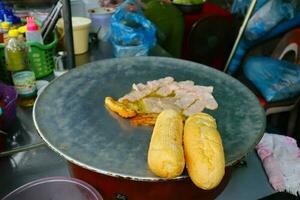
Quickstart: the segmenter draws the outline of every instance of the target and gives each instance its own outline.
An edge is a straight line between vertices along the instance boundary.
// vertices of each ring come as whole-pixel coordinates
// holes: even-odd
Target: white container
[[[96,33],[100,27],[100,30],[98,34],[98,38],[101,40],[106,41],[108,40],[108,35],[110,28],[112,14],[114,13],[114,9],[112,8],[94,8],[88,10],[90,18],[92,21],[91,28],[91,32]]]
[[[87,16],[86,13],[85,3],[81,0],[72,0],[70,1],[71,7],[71,12],[73,17],[85,17]]]
[[[99,7],[100,5],[100,4],[99,0],[83,0],[84,3],[87,10],[93,8]]]
[[[73,36],[74,50],[76,55],[81,54],[82,54],[88,51],[88,43],[89,31],[91,23],[91,21],[89,18],[77,17],[72,17]],[[64,26],[63,19],[60,19],[57,23],[58,32],[61,33],[61,36],[64,36]]]

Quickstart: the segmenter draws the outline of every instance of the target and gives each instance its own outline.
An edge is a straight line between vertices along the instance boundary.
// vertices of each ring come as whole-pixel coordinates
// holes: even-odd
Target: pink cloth
[[[256,148],[258,155],[262,161],[264,167],[269,179],[270,183],[276,191],[286,191],[297,196],[297,192],[300,193],[300,150],[297,146],[296,141],[292,138],[285,136],[265,133],[263,137],[259,143]]]

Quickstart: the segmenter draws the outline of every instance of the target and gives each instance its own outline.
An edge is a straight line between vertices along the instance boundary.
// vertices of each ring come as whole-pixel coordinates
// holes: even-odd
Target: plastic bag
[[[270,0],[253,15],[250,19],[248,23],[247,27],[245,31],[245,37],[249,40],[255,40],[261,37],[262,36],[271,29],[285,19],[289,19],[293,18],[295,13],[297,4],[297,0]]]
[[[287,99],[292,98],[300,94],[300,66],[284,61],[266,57],[250,57],[246,62],[244,66],[244,73],[247,78],[251,81],[260,92],[265,99],[269,102],[273,102]]]
[[[127,0],[119,6],[116,10],[112,17],[110,38],[113,46],[113,52],[116,57],[123,57],[134,56],[147,55],[149,50],[156,45],[156,29],[154,25],[150,21],[144,17],[143,13],[139,5],[133,0]],[[133,12],[128,9],[128,4],[132,4],[136,7],[136,11]]]
[[[0,99],[3,113],[0,117],[0,129],[3,130],[7,130],[12,127],[14,123],[16,118],[17,100],[17,92],[13,86],[10,86],[0,83]]]
[[[233,3],[232,7],[231,8],[231,13],[236,14],[242,15],[245,16],[250,5],[251,1],[252,0],[235,0]],[[262,7],[268,0],[257,0],[257,2],[255,6],[255,8],[253,12],[254,13]]]

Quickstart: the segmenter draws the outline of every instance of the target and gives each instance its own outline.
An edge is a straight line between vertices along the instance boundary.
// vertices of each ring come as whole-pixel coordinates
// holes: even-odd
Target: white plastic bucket
[[[98,33],[98,37],[100,40],[107,41],[108,39],[109,32],[112,14],[114,13],[114,9],[112,8],[92,8],[94,9],[89,9],[89,15],[92,22],[91,25],[91,32],[96,33],[100,27],[100,31]]]
[[[85,3],[81,0],[72,0],[70,1],[71,5],[71,9],[72,15],[74,17],[87,17],[86,9],[85,7]]]
[[[77,17],[72,17],[73,36],[74,50],[75,54],[82,54],[88,51],[88,44],[89,30],[91,25],[91,21],[89,18]],[[57,24],[58,29],[59,33],[61,33],[62,37],[64,34],[64,30],[63,25],[64,27],[63,21],[64,20],[60,19]]]

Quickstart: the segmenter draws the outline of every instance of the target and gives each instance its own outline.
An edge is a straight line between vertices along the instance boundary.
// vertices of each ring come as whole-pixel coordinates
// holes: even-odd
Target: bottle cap
[[[8,33],[9,37],[18,37],[19,33],[18,30],[14,29],[12,31],[11,29]]]
[[[23,34],[23,32],[24,34],[27,30],[26,26],[22,26],[18,28],[18,32]]]
[[[9,29],[10,25],[8,22],[2,22],[1,25],[2,28],[5,29]]]
[[[38,25],[36,24],[35,23],[35,19],[32,17],[28,17],[26,18],[27,24],[26,25],[27,31],[35,31],[39,29]]]

